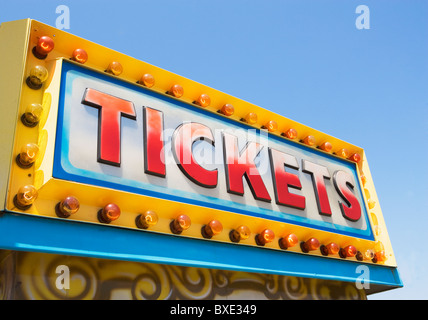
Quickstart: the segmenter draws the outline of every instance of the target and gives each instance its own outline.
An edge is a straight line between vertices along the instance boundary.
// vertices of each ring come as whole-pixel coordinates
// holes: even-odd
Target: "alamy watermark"
[[[56,274],[59,274],[56,279],[55,284],[57,289],[60,290],[69,290],[70,288],[70,271],[68,266],[64,265],[58,265],[56,269]]]
[[[355,284],[357,289],[361,290],[362,289],[370,289],[370,281],[369,283],[370,277],[370,270],[368,266],[366,265],[358,265],[355,271],[355,272],[360,275],[356,278]]]
[[[356,18],[355,24],[356,28],[360,30],[366,29],[370,29],[370,11],[368,6],[364,5],[360,5],[356,7],[355,13],[361,14]]]
[[[56,13],[60,15],[56,18],[56,20],[55,24],[56,28],[61,30],[66,29],[66,30],[70,29],[70,10],[68,6],[64,5],[60,5],[56,7]]]

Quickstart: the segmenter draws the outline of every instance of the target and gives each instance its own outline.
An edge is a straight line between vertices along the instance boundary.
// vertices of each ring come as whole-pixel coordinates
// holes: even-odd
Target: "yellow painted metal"
[[[98,224],[97,213],[106,203],[113,202],[120,206],[122,213],[119,219],[113,222],[108,226],[136,229],[135,218],[145,210],[155,210],[159,216],[159,223],[148,230],[139,230],[139,232],[158,232],[170,234],[169,222],[179,214],[188,214],[192,220],[192,226],[181,235],[201,239],[201,227],[212,219],[220,220],[224,228],[223,233],[207,241],[231,242],[228,235],[230,230],[244,224],[252,230],[253,234],[250,238],[238,244],[256,246],[254,236],[266,228],[272,229],[276,236],[275,241],[267,244],[266,249],[281,250],[277,241],[290,232],[295,233],[301,242],[315,236],[323,245],[333,241],[342,246],[353,245],[362,252],[368,249],[375,249],[377,241],[383,242],[388,258],[384,265],[397,266],[379,204],[365,154],[363,149],[242,100],[123,54],[33,20],[26,20],[12,24],[2,24],[2,28],[13,29],[12,33],[22,44],[15,52],[16,58],[11,65],[11,74],[16,69],[19,73],[8,87],[11,93],[8,101],[9,107],[1,106],[3,115],[7,107],[15,111],[13,118],[1,119],[8,131],[8,140],[2,143],[11,150],[14,135],[13,151],[1,157],[1,161],[10,165],[2,169],[2,181],[10,168],[9,189],[7,196],[7,210],[20,213],[44,216],[59,219],[55,212],[55,205],[67,196],[72,195],[80,199],[81,207],[78,213],[66,219]],[[76,48],[81,48],[87,51],[89,58],[85,66],[102,73],[111,61],[119,61],[125,69],[119,78],[134,85],[144,73],[151,73],[155,78],[155,85],[150,89],[164,95],[173,84],[177,83],[184,87],[184,96],[178,99],[191,104],[204,92],[211,97],[211,105],[205,109],[216,113],[226,102],[235,106],[235,112],[230,118],[240,122],[250,111],[258,114],[258,122],[248,128],[261,128],[268,120],[276,120],[279,129],[274,134],[279,136],[289,128],[294,128],[298,133],[297,144],[308,135],[313,135],[317,141],[316,147],[326,141],[333,145],[332,153],[346,147],[350,153],[359,153],[363,159],[355,166],[360,176],[365,175],[359,180],[365,191],[364,196],[372,228],[375,232],[375,242],[300,226],[213,209],[206,208],[104,188],[55,179],[52,176],[53,161],[62,59],[69,59]],[[39,143],[41,154],[33,167],[25,170],[18,167],[14,160],[22,145],[29,142]],[[19,187],[28,184],[34,184],[39,190],[39,196],[31,208],[24,211],[15,207],[13,199]],[[50,77],[41,90],[32,90],[25,85],[25,78],[30,68],[38,63],[48,67]],[[28,104],[35,102],[42,103],[44,108],[42,120],[36,128],[25,127],[19,119]],[[46,35],[52,37],[55,42],[55,48],[44,61],[35,58],[31,51],[37,42],[37,38]],[[298,245],[287,250],[296,253],[302,253]],[[12,36],[2,31],[0,40]],[[2,74],[1,83],[1,91],[7,81]],[[319,250],[308,254],[321,255]],[[361,263],[354,258],[349,260]],[[24,45],[27,38],[29,45]],[[330,258],[339,259],[338,255]],[[376,203],[372,209],[373,200]]]
[[[0,37],[2,44],[0,47],[0,56],[3,62],[0,74],[0,98],[1,103],[0,108],[1,112],[0,121],[0,136],[1,142],[0,163],[0,176],[1,180],[0,189],[0,209],[4,210],[7,189],[7,185],[12,159],[12,152],[15,133],[15,129],[18,115],[18,110],[20,103],[19,99],[23,77],[29,34],[29,20],[22,20],[0,24]]]

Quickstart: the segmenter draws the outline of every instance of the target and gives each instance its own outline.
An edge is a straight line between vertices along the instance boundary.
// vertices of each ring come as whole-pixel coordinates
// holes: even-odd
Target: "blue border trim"
[[[140,230],[134,230],[42,217],[5,212],[0,218],[0,247],[9,250],[28,251],[130,261],[176,265],[283,275],[352,282],[356,281],[361,274],[355,270],[360,264],[350,261],[333,259],[322,257],[235,244],[231,244],[156,233]],[[378,265],[365,264],[370,270],[370,284],[386,287],[399,287],[403,286],[396,268]]]
[[[322,221],[305,219],[285,212],[274,212],[283,216],[273,215],[271,210],[260,208],[258,206],[256,211],[249,207],[231,202],[230,204],[226,201],[217,201],[217,203],[202,201],[203,198],[209,199],[211,197],[205,196],[198,199],[183,197],[181,191],[178,195],[170,192],[161,192],[154,186],[151,188],[144,188],[116,183],[113,181],[108,181],[86,174],[82,169],[82,174],[70,173],[64,166],[63,160],[68,164],[68,147],[66,134],[68,130],[64,112],[66,95],[67,81],[67,73],[71,70],[75,70],[104,81],[115,84],[134,91],[143,93],[149,96],[175,105],[181,108],[202,114],[243,129],[248,129],[248,126],[200,108],[195,107],[186,103],[147,89],[141,86],[137,86],[89,69],[64,61],[62,69],[56,139],[54,158],[53,176],[56,178],[71,181],[134,193],[179,202],[226,211],[230,211],[240,214],[253,216],[270,220],[289,223],[297,225],[359,238],[374,241],[374,235],[372,231],[370,222],[365,205],[362,205],[362,214],[364,215],[367,227],[365,230],[356,229],[345,226],[336,225]],[[345,160],[333,156],[329,154],[320,153],[319,156],[333,160],[351,168],[358,186],[361,199],[364,199],[358,177],[355,170],[356,165]],[[282,144],[290,145],[290,142],[274,135],[267,133],[270,139]],[[303,145],[293,146],[311,153],[318,154],[314,150]],[[258,134],[261,131],[257,129]]]

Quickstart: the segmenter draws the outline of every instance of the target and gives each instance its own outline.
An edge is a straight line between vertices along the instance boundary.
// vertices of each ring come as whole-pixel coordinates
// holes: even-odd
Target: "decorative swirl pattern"
[[[283,298],[287,300],[300,300],[307,299],[308,297],[308,286],[305,278],[293,277],[282,277],[282,281],[284,296]]]
[[[18,257],[17,272],[20,278],[22,299],[47,300],[68,299],[73,300],[96,299],[97,295],[97,285],[99,277],[96,270],[90,260],[86,259],[81,259],[56,255],[42,255],[43,259],[37,264],[34,260],[38,254],[32,253],[20,253]],[[64,288],[65,283],[61,283],[56,282],[61,279],[61,273],[57,273],[57,266],[66,266],[69,271],[69,289]]]
[[[232,271],[131,262],[35,253],[11,252],[0,251],[0,294],[2,299],[24,299],[43,300],[66,299],[100,299],[168,300],[189,299],[193,300],[210,299],[241,299],[245,298],[256,299],[284,299],[291,300],[314,299],[366,299],[364,290],[358,290],[353,283],[266,274],[262,274]],[[57,270],[57,266],[66,266],[69,271],[69,290],[57,283],[66,275],[59,274]]]

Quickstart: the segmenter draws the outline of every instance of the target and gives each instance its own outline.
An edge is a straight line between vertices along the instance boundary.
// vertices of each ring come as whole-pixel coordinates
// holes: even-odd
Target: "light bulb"
[[[54,42],[50,37],[46,36],[43,36],[38,39],[37,45],[33,48],[33,55],[39,59],[45,59],[50,52],[54,49]]]
[[[156,212],[149,210],[142,214],[138,215],[136,219],[136,223],[137,227],[142,229],[146,229],[153,226],[157,224],[158,220],[158,216],[157,216]]]
[[[211,101],[210,97],[206,94],[201,94],[195,102],[198,105],[202,107],[206,107],[210,105]]]
[[[341,248],[339,252],[340,257],[345,258],[349,257],[353,257],[357,254],[357,250],[354,245],[349,245],[344,248]]]
[[[32,143],[28,143],[22,147],[21,151],[18,155],[16,159],[18,166],[25,169],[29,168],[33,165],[36,160],[37,156],[39,152],[39,146],[36,144]]]
[[[108,224],[115,220],[116,220],[120,217],[121,211],[118,205],[117,205],[113,203],[109,203],[100,210],[98,212],[98,218],[100,222]]]
[[[14,203],[16,207],[22,210],[26,210],[29,209],[36,199],[38,195],[38,192],[36,188],[32,185],[27,185],[20,187],[15,197],[14,198]]]
[[[366,249],[368,250],[364,251],[363,255],[363,259],[366,260],[372,260],[375,256],[375,254],[374,250],[370,249]]]
[[[296,139],[298,134],[296,130],[292,128],[289,129],[284,133],[282,135],[290,139]]]
[[[278,128],[278,126],[276,122],[277,121],[271,120],[267,122],[264,127],[270,132],[273,132],[277,130]]]
[[[326,152],[330,152],[332,149],[332,144],[329,142],[324,142],[323,144],[319,146],[320,149],[326,151]]]
[[[337,244],[333,242],[330,243],[326,245],[322,245],[320,248],[321,253],[326,256],[329,255],[333,255],[338,253],[340,249],[340,246]]]
[[[304,143],[309,146],[311,146],[315,145],[316,141],[315,137],[310,135],[309,135],[303,139],[303,143]]]
[[[298,238],[295,234],[291,233],[287,235],[279,240],[279,245],[281,248],[282,249],[287,249],[294,246],[298,243]]]
[[[257,245],[262,246],[273,241],[275,237],[275,235],[273,231],[269,229],[264,229],[260,234],[256,235],[256,241]]]
[[[247,114],[244,120],[245,120],[245,122],[249,124],[253,124],[257,123],[257,121],[258,117],[256,113],[251,112]]]
[[[190,227],[191,223],[191,219],[187,215],[181,214],[183,215],[180,215],[171,222],[170,225],[171,232],[175,234],[179,234],[186,230]]]
[[[304,253],[308,253],[310,251],[317,250],[320,246],[319,240],[315,238],[310,238],[305,242],[301,242],[301,248]]]
[[[33,127],[37,125],[40,120],[43,110],[43,108],[41,104],[35,103],[31,103],[33,104],[29,104],[25,110],[25,111],[21,117],[21,120],[24,125],[28,127]]]
[[[375,253],[374,262],[379,263],[379,262],[382,263],[386,261],[387,260],[387,256],[384,250],[380,251],[379,251]]]
[[[41,88],[43,84],[48,78],[48,71],[45,67],[40,65],[37,65],[30,69],[30,74],[27,78],[26,82],[29,87],[36,90]]]
[[[233,105],[229,104],[225,104],[225,106],[224,104],[220,111],[221,113],[227,116],[230,116],[234,114],[234,109]]]
[[[346,148],[343,148],[336,152],[337,155],[343,158],[348,158],[350,153],[349,152]]]
[[[146,73],[140,78],[139,83],[149,88],[153,87],[155,83],[155,79],[154,76],[148,73]]]
[[[177,98],[179,98],[183,96],[184,92],[184,90],[182,86],[178,84],[174,84],[167,93]]]
[[[108,66],[106,70],[106,72],[112,74],[116,76],[119,76],[123,71],[123,67],[120,63],[116,61],[112,61]]]
[[[78,199],[72,196],[68,196],[56,205],[55,210],[57,215],[62,218],[67,218],[71,215],[76,213],[80,208],[80,203]]]
[[[203,237],[209,239],[216,235],[220,234],[222,232],[223,228],[222,224],[217,220],[211,220],[209,223],[202,227],[202,228],[201,232]]]
[[[360,162],[361,158],[360,154],[356,153],[354,154],[352,154],[349,158],[349,160],[353,161],[357,163]]]
[[[242,225],[232,230],[229,234],[230,240],[233,242],[240,242],[241,240],[245,240],[249,238],[251,234],[251,232],[250,228],[244,225]]]
[[[84,49],[78,48],[79,49],[75,49],[72,54],[72,60],[80,63],[83,64],[86,62],[88,58],[88,54],[87,53]]]

